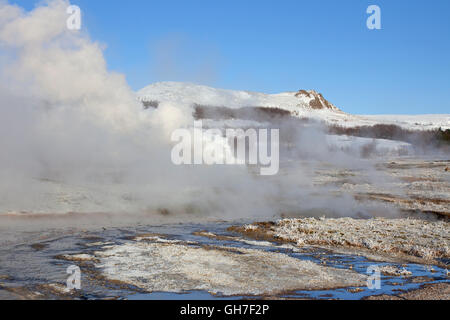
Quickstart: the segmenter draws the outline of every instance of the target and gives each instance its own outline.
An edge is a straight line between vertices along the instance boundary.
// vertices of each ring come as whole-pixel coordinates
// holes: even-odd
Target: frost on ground
[[[397,208],[405,212],[420,212],[428,215],[433,214],[445,217],[450,217],[450,172],[446,169],[450,167],[450,161],[440,160],[428,160],[406,157],[382,161],[376,164],[376,171],[354,169],[350,170],[337,169],[331,166],[318,168],[313,179],[315,185],[324,186],[334,186],[337,193],[341,195],[351,194],[361,203],[385,204],[386,207]]]
[[[295,242],[298,246],[311,245],[368,250],[373,253],[378,253],[407,258],[418,258],[424,261],[439,263],[439,259],[450,259],[450,223],[446,221],[429,221],[410,219],[386,219],[382,218],[370,219],[358,219],[348,218],[330,219],[302,218],[300,219],[289,219],[281,220],[275,223],[262,223],[249,225],[234,229],[250,236],[269,238],[282,241]]]
[[[389,276],[411,276],[412,274],[413,273],[405,268],[399,268],[395,266],[391,265],[387,265],[380,268],[379,269],[382,274]]]
[[[295,290],[326,289],[365,285],[367,276],[348,270],[321,266],[312,262],[299,260],[280,253],[268,252],[251,249],[223,247],[194,246],[183,243],[152,242],[146,241],[134,241],[125,244],[112,247],[104,251],[96,252],[95,256],[100,261],[97,265],[107,279],[119,281],[133,285],[149,292],[179,292],[195,290],[203,290],[214,294],[235,295],[272,295]]]
[[[437,284],[429,284],[423,285],[420,289],[411,291],[397,295],[390,296],[388,295],[378,295],[372,296],[367,298],[367,300],[411,300],[415,301],[422,300],[450,300],[450,283],[439,283]]]

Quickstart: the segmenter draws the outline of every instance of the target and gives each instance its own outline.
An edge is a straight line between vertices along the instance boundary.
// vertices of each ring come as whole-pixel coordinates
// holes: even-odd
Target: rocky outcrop
[[[338,110],[338,108],[325,99],[322,94],[317,92],[313,90],[308,91],[304,90],[300,90],[294,95],[298,98],[305,97],[310,99],[309,104],[309,106],[313,109],[317,110],[324,109],[334,110]]]

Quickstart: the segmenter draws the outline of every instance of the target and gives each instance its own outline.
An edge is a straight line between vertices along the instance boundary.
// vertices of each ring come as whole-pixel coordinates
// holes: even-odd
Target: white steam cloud
[[[194,122],[191,106],[163,104],[157,109],[144,110],[122,75],[107,70],[101,46],[91,40],[86,33],[66,29],[68,1],[53,0],[29,12],[0,0],[0,212],[40,212],[55,213],[78,212],[162,213],[204,215],[227,218],[244,218],[254,216],[271,216],[282,213],[317,208],[340,208],[342,215],[361,210],[351,196],[337,199],[325,196],[326,188],[317,189],[312,182],[314,168],[298,166],[290,175],[282,173],[275,177],[257,177],[247,167],[224,166],[202,167],[178,166],[172,165],[170,135],[174,129],[191,126]],[[323,133],[315,133],[306,141],[298,140],[298,151],[314,152],[313,158],[326,159],[329,151],[316,148],[326,139]],[[312,198],[319,192],[324,196]]]

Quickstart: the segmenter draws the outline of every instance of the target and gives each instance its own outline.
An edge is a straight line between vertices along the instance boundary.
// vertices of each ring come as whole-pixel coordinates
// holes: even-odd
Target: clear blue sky
[[[105,53],[109,68],[125,74],[131,87],[136,90],[153,82],[170,80],[195,82],[227,89],[239,89],[272,93],[302,89],[314,89],[321,92],[332,102],[347,112],[359,114],[404,113],[450,113],[450,0],[371,0],[179,0],[72,0],[72,4],[79,5],[83,13],[83,27],[87,29],[93,39],[107,45]],[[366,8],[372,4],[380,5],[382,12],[382,30],[368,30]],[[38,0],[9,0],[28,9],[33,8]]]

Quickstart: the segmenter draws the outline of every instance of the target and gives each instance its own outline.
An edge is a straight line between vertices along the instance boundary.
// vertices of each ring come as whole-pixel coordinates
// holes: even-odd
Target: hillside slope
[[[293,117],[306,118],[324,121],[329,124],[345,127],[370,126],[378,124],[392,124],[410,130],[450,129],[450,114],[440,115],[372,115],[368,116],[347,114],[331,103],[321,94],[313,90],[300,90],[296,92],[285,92],[277,94],[269,94],[254,92],[218,89],[206,86],[179,82],[159,82],[148,86],[137,92],[138,99],[148,106],[156,107],[161,103],[168,103],[188,105],[198,105],[212,107],[224,107],[234,109],[250,107],[269,108],[275,108],[289,112]]]

